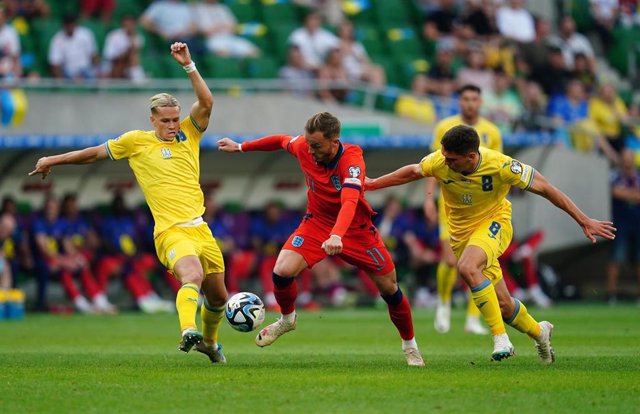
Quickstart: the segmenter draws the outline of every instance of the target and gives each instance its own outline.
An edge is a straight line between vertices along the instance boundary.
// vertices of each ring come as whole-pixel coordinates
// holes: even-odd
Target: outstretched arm
[[[370,178],[368,176],[365,180],[365,189],[368,190],[378,190],[377,189],[400,185],[414,181],[423,178],[422,172],[420,164],[410,164],[402,167],[393,172],[377,178]]]
[[[573,218],[581,227],[586,237],[594,243],[596,242],[595,236],[599,236],[611,240],[615,238],[615,233],[616,229],[611,221],[601,221],[593,219],[584,214],[567,195],[554,186],[536,170],[533,182],[528,191],[546,198],[557,207],[563,210]]]
[[[176,42],[171,45],[171,54],[176,61],[183,66],[191,82],[192,86],[198,100],[192,106],[190,113],[192,119],[202,131],[206,130],[213,107],[213,95],[195,66],[195,63],[191,60],[191,56],[188,47],[185,43]]]
[[[287,143],[291,140],[291,136],[281,135],[273,135],[264,137],[254,140],[245,142],[241,144],[234,141],[226,137],[217,141],[218,146],[218,150],[225,152],[237,152],[260,151],[274,151],[282,149],[286,147]]]
[[[32,176],[36,174],[42,174],[42,179],[44,179],[50,174],[52,166],[66,164],[89,164],[107,158],[108,154],[104,143],[100,145],[96,146],[52,156],[44,157],[40,158],[37,162],[34,170],[28,174]]]

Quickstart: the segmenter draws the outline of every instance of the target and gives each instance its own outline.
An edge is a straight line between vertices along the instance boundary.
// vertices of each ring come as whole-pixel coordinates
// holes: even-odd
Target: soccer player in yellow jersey
[[[30,175],[41,174],[43,179],[50,173],[53,166],[64,164],[86,164],[109,158],[115,160],[127,158],[153,215],[155,224],[154,235],[156,249],[159,259],[181,282],[183,287],[177,292],[176,303],[182,335],[179,350],[187,353],[194,346],[214,363],[226,363],[225,358],[217,341],[227,293],[224,283],[224,263],[221,253],[211,232],[201,216],[204,211],[204,198],[199,182],[199,143],[208,125],[213,105],[213,96],[191,59],[188,47],[185,43],[176,42],[171,45],[171,53],[176,62],[182,65],[190,80],[197,99],[191,108],[189,116],[180,121],[180,104],[173,96],[163,93],[153,96],[150,100],[150,120],[153,130],[149,131],[134,130],[108,141],[104,144],[58,155],[40,158]],[[201,307],[202,333],[197,329],[196,316],[198,299],[201,289],[205,299]]]
[[[437,182],[435,178],[427,178],[426,183],[426,195],[424,205],[424,211],[428,224],[435,225],[438,221],[441,246],[441,254],[436,273],[438,300],[434,322],[435,330],[441,333],[447,333],[450,328],[452,292],[457,280],[456,259],[449,242],[449,232],[442,194],[439,195],[437,208],[434,199],[437,187]],[[482,102],[481,89],[475,85],[467,84],[458,89],[460,115],[451,116],[442,120],[435,126],[432,145],[432,151],[440,149],[440,141],[447,130],[454,126],[462,124],[473,127],[477,132],[480,138],[480,146],[502,152],[503,148],[501,133],[497,126],[479,115]],[[464,331],[480,335],[489,333],[479,320],[480,313],[473,300],[469,300]]]
[[[498,259],[512,239],[511,204],[506,198],[511,185],[544,197],[571,216],[581,227],[586,237],[595,242],[595,236],[615,239],[613,222],[594,220],[583,213],[568,196],[551,184],[538,172],[531,167],[499,152],[481,147],[478,134],[473,128],[465,125],[459,125],[447,130],[441,141],[441,149],[426,156],[417,164],[408,165],[376,179],[366,179],[366,189],[373,190],[403,184],[425,177],[435,177],[441,185],[450,232],[451,246],[457,259],[457,271],[470,288],[473,300],[480,310],[492,333],[494,344],[492,359],[497,361],[513,356],[514,350],[505,329],[505,322],[534,339],[539,357],[544,364],[551,364],[555,359],[550,340],[554,325],[547,321],[537,322],[528,312],[524,305],[510,296],[502,277]]]

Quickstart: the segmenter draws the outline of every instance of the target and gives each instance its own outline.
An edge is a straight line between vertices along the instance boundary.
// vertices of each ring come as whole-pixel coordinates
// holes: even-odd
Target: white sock
[[[418,347],[415,337],[410,340],[402,340],[402,349],[405,350],[409,348],[413,348],[418,349]]]
[[[286,315],[282,314],[281,317],[281,319],[288,323],[292,323],[295,322],[296,314],[295,310],[294,312],[291,313]]]

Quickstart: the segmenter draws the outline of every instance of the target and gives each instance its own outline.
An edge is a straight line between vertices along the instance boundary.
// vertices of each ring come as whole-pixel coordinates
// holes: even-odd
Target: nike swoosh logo
[[[487,302],[488,301],[484,301],[477,305],[477,306],[480,310]]]
[[[444,185],[452,183],[455,181],[453,180],[444,180],[443,183],[444,184],[446,184]]]
[[[511,162],[505,162],[502,167],[503,168],[511,164],[509,163]]]

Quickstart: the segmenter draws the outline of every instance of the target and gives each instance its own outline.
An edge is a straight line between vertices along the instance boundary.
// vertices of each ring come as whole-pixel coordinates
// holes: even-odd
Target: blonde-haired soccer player
[[[433,178],[426,178],[426,195],[423,208],[427,221],[431,226],[438,222],[441,247],[441,254],[436,273],[438,300],[434,322],[435,330],[441,333],[447,333],[450,328],[452,292],[457,280],[456,259],[450,244],[449,233],[442,194],[439,194],[437,208],[434,198],[437,187],[437,181]],[[460,114],[446,118],[437,123],[434,129],[431,151],[440,150],[440,141],[444,135],[451,127],[463,124],[474,128],[479,136],[481,146],[501,152],[503,149],[502,136],[497,126],[488,120],[480,116],[480,108],[482,103],[481,90],[477,85],[467,84],[458,89]],[[469,300],[464,331],[480,335],[489,333],[479,320],[480,313],[473,300]]]
[[[527,311],[526,307],[510,295],[503,280],[498,260],[512,239],[511,204],[505,197],[512,185],[546,198],[573,218],[581,227],[586,237],[595,242],[595,235],[614,240],[615,229],[612,222],[594,220],[583,213],[568,196],[551,184],[538,172],[531,167],[497,151],[480,147],[478,134],[473,128],[459,124],[445,133],[441,141],[442,149],[426,156],[417,164],[407,165],[379,178],[366,180],[366,189],[373,190],[406,183],[425,177],[435,177],[441,185],[450,232],[451,245],[458,260],[456,269],[471,290],[473,300],[480,310],[492,333],[494,344],[492,359],[497,361],[513,356],[514,349],[506,332],[504,322],[534,339],[542,363],[549,364],[556,360],[550,342],[553,326],[550,322],[544,321],[538,323]]]
[[[201,216],[204,211],[204,198],[199,182],[199,143],[208,125],[213,105],[213,96],[191,59],[188,47],[185,43],[176,42],[171,45],[171,53],[176,62],[182,65],[190,80],[197,99],[191,108],[189,116],[180,121],[180,104],[172,95],[161,93],[152,97],[150,107],[150,121],[153,127],[151,131],[134,130],[108,141],[104,144],[58,155],[40,158],[30,175],[41,174],[43,179],[51,172],[51,167],[63,164],[85,164],[108,158],[115,160],[127,158],[153,215],[155,224],[154,233],[155,245],[159,259],[181,282],[183,287],[177,292],[176,303],[182,335],[179,350],[187,352],[194,346],[214,363],[226,363],[225,358],[217,341],[227,293],[224,283],[224,263],[221,253],[211,232]],[[205,299],[201,307],[202,333],[198,331],[196,321],[197,304],[201,289]]]

